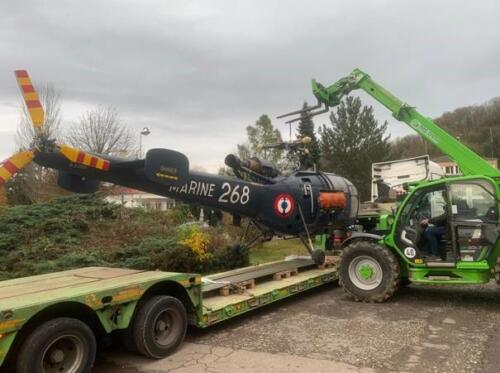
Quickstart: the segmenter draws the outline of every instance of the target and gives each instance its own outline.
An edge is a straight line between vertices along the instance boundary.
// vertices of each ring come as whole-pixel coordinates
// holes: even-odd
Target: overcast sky
[[[315,78],[325,84],[332,83],[358,66],[403,100],[417,107],[425,115],[434,117],[460,106],[481,103],[500,94],[500,1],[494,1],[242,1],[123,1],[80,1],[57,0],[37,1],[1,0],[0,6],[0,160],[15,151],[14,134],[19,121],[20,97],[12,70],[27,68],[36,83],[50,82],[62,91],[62,106],[65,125],[71,125],[87,110],[99,104],[113,105],[119,112],[122,120],[137,133],[146,125],[151,129],[151,135],[143,140],[145,147],[173,148],[187,154],[193,164],[215,171],[223,162],[224,156],[245,139],[245,128],[265,112],[273,118],[282,113],[300,108],[304,100],[314,101],[310,88],[310,79]],[[411,133],[408,128],[394,120],[372,99],[362,96],[365,104],[373,105],[380,120],[389,119],[392,137]],[[287,136],[287,128],[282,121],[274,120],[274,124]],[[325,114],[315,120],[316,126],[329,121]]]

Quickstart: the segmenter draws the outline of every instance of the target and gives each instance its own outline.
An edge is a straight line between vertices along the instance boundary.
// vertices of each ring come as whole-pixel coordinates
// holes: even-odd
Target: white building
[[[452,160],[447,156],[440,156],[432,159],[435,162],[442,168],[446,176],[458,176],[463,175],[458,165]],[[490,158],[484,157],[485,160],[491,165],[496,168],[499,168],[499,160],[496,158]]]
[[[111,189],[109,194],[106,198],[106,201],[114,203],[118,203],[131,208],[136,207],[140,207],[152,210],[165,210],[173,208],[176,206],[176,201],[170,198],[128,188],[117,186]]]

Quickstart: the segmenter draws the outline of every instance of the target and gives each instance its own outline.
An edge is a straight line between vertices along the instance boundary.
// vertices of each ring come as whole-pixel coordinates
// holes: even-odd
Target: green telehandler
[[[493,276],[500,285],[500,251],[499,228],[500,171],[440,127],[431,119],[422,115],[413,107],[403,102],[372,80],[370,76],[357,68],[351,74],[328,86],[312,81],[312,90],[319,103],[314,107],[281,116],[304,113],[311,116],[323,113],[339,104],[343,97],[358,89],[363,90],[391,111],[396,119],[407,124],[426,140],[433,144],[457,163],[464,176],[429,181],[425,180],[411,185],[405,198],[399,205],[392,219],[384,218],[384,223],[389,222],[385,236],[363,232],[353,232],[352,236],[342,241],[342,250],[339,277],[343,287],[356,301],[381,302],[387,300],[405,283],[474,285],[488,283]],[[286,123],[291,123],[301,118],[295,118]]]

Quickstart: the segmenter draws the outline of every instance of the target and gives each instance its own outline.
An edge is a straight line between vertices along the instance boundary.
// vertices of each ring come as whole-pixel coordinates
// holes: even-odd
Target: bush
[[[149,270],[206,273],[240,267],[248,264],[248,250],[234,244],[238,231],[231,227],[213,227],[203,228],[195,223],[185,223],[191,216],[187,205],[181,205],[175,209],[164,212],[125,208],[120,205],[107,203],[98,195],[86,195],[82,196],[71,196],[43,203],[0,209],[0,279],[12,278],[63,270],[87,266],[110,266]]]

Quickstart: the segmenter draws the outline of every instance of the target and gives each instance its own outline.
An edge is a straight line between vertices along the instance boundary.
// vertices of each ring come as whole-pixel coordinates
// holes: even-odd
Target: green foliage
[[[281,132],[273,126],[271,119],[266,115],[264,114],[256,121],[254,126],[247,126],[246,130],[247,134],[247,142],[243,144],[237,144],[236,153],[241,160],[245,160],[252,157],[256,157],[268,160],[280,168],[282,166],[283,158],[283,149],[262,149],[262,145],[276,144],[282,142]],[[228,176],[235,176],[233,170],[228,167],[221,167],[218,172],[219,175]],[[243,175],[243,179],[250,180],[247,175]]]
[[[307,145],[308,153],[301,153],[299,157],[301,168],[305,170],[309,169],[313,170],[319,166],[321,154],[319,143],[316,137],[315,130],[315,126],[313,121],[311,117],[303,113],[299,122],[298,128],[297,128],[300,138],[308,137],[311,138],[311,143]],[[303,110],[309,107],[306,101],[303,106]]]
[[[278,129],[274,127],[270,119],[267,115],[263,114],[256,122],[254,126],[249,126],[246,128],[248,140],[248,145],[238,145],[238,154],[241,159],[246,159],[251,156],[255,156],[269,160],[275,164],[279,164],[282,159],[283,154],[283,150],[279,149],[264,150],[260,147],[263,145],[278,143],[282,141],[281,135]]]
[[[361,99],[347,96],[330,116],[331,126],[322,125],[321,133],[322,169],[326,171],[332,171],[350,180],[358,189],[362,200],[370,200],[371,176],[371,163],[387,160],[390,148],[389,135],[386,135],[387,122],[380,125],[374,117],[372,107],[362,106]]]
[[[126,208],[120,205],[107,203],[98,195],[64,197],[50,202],[0,209],[0,280],[87,266],[108,266],[180,272],[212,272],[216,270],[229,269],[248,262],[248,253],[244,250],[236,251],[228,246],[235,240],[234,236],[226,232],[224,227],[202,228],[196,224],[185,224],[193,218],[188,207],[183,205],[165,212]],[[203,236],[207,255],[200,260],[195,247],[191,247],[182,242],[195,233]]]
[[[169,213],[172,218],[174,224],[181,224],[192,219],[193,218],[192,211],[190,206],[186,204],[178,203],[173,209],[169,211]]]

